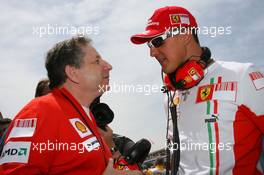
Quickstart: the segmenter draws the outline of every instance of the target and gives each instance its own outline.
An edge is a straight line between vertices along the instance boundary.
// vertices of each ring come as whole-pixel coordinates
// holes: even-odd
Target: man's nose
[[[153,47],[151,47],[150,50],[150,56],[152,57],[156,57],[158,54],[159,53],[157,48]]]
[[[109,71],[113,69],[111,68],[113,68],[111,64],[104,60],[104,68],[105,70],[109,70]]]

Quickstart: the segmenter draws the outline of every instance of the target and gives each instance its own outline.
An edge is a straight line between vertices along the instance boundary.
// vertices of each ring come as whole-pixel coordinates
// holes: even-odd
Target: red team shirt
[[[0,161],[0,174],[28,175],[31,174],[53,174],[76,175],[86,174],[93,175],[101,175],[106,167],[111,154],[108,147],[102,139],[98,132],[93,116],[86,113],[82,107],[77,101],[65,88],[60,89],[56,89],[51,93],[45,96],[34,99],[19,112],[12,122],[8,131]]]

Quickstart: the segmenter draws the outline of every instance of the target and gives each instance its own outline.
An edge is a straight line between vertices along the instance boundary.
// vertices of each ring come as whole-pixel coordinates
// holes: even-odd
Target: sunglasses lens
[[[157,48],[158,47],[160,47],[163,43],[164,41],[162,37],[158,37],[154,39],[151,41],[151,42],[153,46]]]

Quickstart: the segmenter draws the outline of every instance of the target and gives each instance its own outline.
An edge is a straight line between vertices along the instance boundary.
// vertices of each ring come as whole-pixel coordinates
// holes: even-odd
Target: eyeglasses
[[[151,48],[153,47],[157,48],[161,46],[167,38],[174,36],[179,34],[180,32],[178,28],[172,30],[170,30],[172,31],[168,30],[164,33],[151,39],[149,42],[147,42],[148,47]]]

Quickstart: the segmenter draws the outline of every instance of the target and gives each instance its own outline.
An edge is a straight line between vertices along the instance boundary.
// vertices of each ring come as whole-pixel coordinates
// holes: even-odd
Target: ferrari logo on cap
[[[171,24],[178,24],[182,23],[180,24],[185,24],[189,25],[190,24],[190,20],[188,15],[186,14],[171,14],[170,16],[170,20]]]
[[[176,24],[180,23],[180,18],[178,14],[177,15],[175,14],[171,14],[170,16],[171,24]]]

